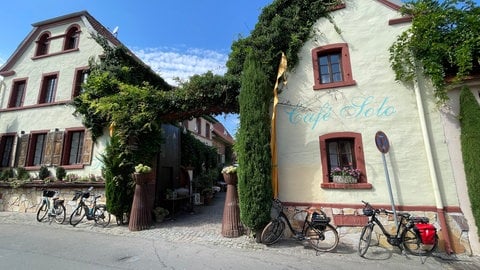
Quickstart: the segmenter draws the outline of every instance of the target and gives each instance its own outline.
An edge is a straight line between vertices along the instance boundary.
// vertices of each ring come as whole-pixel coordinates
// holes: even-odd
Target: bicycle
[[[284,208],[282,202],[275,198],[272,208],[272,215],[274,217],[265,227],[262,231],[260,241],[266,245],[271,245],[277,242],[281,238],[284,233],[286,224],[292,234],[294,239],[301,241],[305,240],[317,251],[327,252],[336,248],[339,241],[338,231],[330,223],[330,218],[322,211],[310,213],[309,211],[295,209],[294,217],[298,214],[306,213],[303,225],[300,231],[295,230],[283,210]]]
[[[80,200],[78,205],[72,213],[69,222],[73,227],[80,223],[85,216],[89,220],[94,220],[96,224],[105,227],[109,225],[111,217],[110,213],[107,212],[106,204],[97,204],[97,199],[101,197],[101,195],[94,195],[92,203],[90,208],[85,202],[90,196],[90,192],[94,189],[91,186],[86,192],[80,191],[76,191],[74,196],[72,200],[76,202],[79,198]]]
[[[37,212],[36,218],[38,222],[42,222],[48,214],[48,220],[50,225],[54,219],[56,223],[61,224],[65,221],[66,215],[66,210],[64,204],[64,200],[60,200],[58,197],[59,193],[58,191],[48,190],[43,190],[42,196],[42,200],[39,208]],[[51,202],[49,198],[52,198],[53,204]]]
[[[371,206],[368,202],[362,201],[364,204],[363,214],[369,217],[369,221],[362,229],[358,246],[358,253],[362,258],[365,255],[370,245],[373,230],[375,225],[377,225],[385,236],[390,245],[399,247],[401,251],[405,250],[410,254],[417,256],[428,255],[434,251],[438,243],[438,238],[435,227],[431,224],[428,224],[429,220],[427,217],[414,217],[407,213],[396,213],[400,218],[397,223],[397,229],[395,234],[388,233],[384,226],[376,215],[382,213],[389,215],[394,215],[394,212],[383,209],[377,209]]]

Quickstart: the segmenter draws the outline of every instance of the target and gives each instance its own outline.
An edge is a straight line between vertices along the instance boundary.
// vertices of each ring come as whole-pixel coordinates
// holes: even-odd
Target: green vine
[[[410,1],[401,8],[402,15],[412,16],[412,27],[400,35],[396,41],[390,48],[390,55],[391,65],[396,75],[396,80],[408,82],[415,80],[416,64],[417,60],[423,69],[424,74],[430,78],[435,89],[435,95],[441,103],[447,100],[446,81],[458,82],[473,74],[479,73],[480,65],[480,8],[476,7],[474,2],[470,0],[447,0],[443,1],[429,0],[420,0],[416,1]]]

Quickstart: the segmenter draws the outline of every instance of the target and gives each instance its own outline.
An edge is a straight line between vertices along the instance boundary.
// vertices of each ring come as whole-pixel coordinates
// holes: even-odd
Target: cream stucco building
[[[276,143],[278,151],[278,194],[280,199],[294,205],[302,205],[322,207],[333,216],[334,222],[343,230],[364,225],[367,219],[361,215],[362,200],[391,209],[391,201],[387,179],[391,185],[392,197],[397,209],[428,216],[439,229],[440,245],[444,250],[462,253],[478,252],[478,240],[465,189],[465,182],[459,142],[459,125],[457,120],[436,104],[431,85],[419,75],[415,84],[408,85],[396,82],[389,60],[389,48],[400,34],[410,27],[410,19],[400,17],[399,8],[401,2],[380,0],[362,1],[347,0],[330,13],[334,24],[327,19],[319,19],[314,26],[314,36],[304,44],[299,53],[299,62],[292,72],[287,73],[288,83],[279,89],[279,102],[276,108]],[[362,171],[357,183],[336,183],[330,173],[337,167],[352,167]],[[386,168],[375,139],[378,131],[386,135],[389,143],[389,151],[385,154]],[[451,107],[458,111],[458,99],[453,95]],[[478,93],[479,85],[472,84],[470,88]]]

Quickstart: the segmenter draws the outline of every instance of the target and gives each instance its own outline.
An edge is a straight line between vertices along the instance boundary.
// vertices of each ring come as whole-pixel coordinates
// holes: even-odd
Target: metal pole
[[[395,227],[398,224],[397,217],[394,200],[391,187],[389,175],[387,166],[386,162],[385,153],[382,153],[382,156],[384,168],[389,194],[392,207],[392,211],[393,211],[394,215]]]

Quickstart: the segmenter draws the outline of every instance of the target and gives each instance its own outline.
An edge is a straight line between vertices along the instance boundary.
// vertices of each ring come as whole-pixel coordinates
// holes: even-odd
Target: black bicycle
[[[272,210],[273,219],[269,222],[263,230],[260,238],[261,242],[267,245],[271,245],[275,243],[284,235],[285,225],[286,224],[292,234],[294,239],[301,241],[307,241],[315,250],[324,252],[331,251],[337,247],[339,240],[338,232],[330,223],[330,218],[322,211],[310,213],[306,210],[301,210],[295,209],[294,217],[298,214],[304,214],[305,216],[302,228],[300,231],[295,230],[283,210],[283,205],[281,201],[276,198],[273,203]]]
[[[369,221],[362,229],[358,246],[358,254],[362,257],[365,255],[370,245],[373,230],[375,225],[378,225],[390,245],[399,247],[402,250],[404,250],[413,255],[422,256],[431,254],[435,249],[438,243],[438,238],[435,227],[431,224],[428,224],[429,220],[427,217],[414,217],[407,213],[396,213],[400,218],[396,225],[397,229],[395,234],[390,234],[385,228],[377,217],[376,215],[382,213],[389,215],[394,215],[394,212],[383,209],[377,209],[371,206],[368,202],[362,201],[364,204],[363,214],[369,217]]]
[[[86,203],[86,199],[90,197],[90,192],[94,189],[91,186],[86,192],[82,191],[76,191],[74,196],[72,200],[76,201],[80,198],[78,205],[71,215],[69,222],[73,227],[80,223],[85,216],[89,220],[94,220],[96,224],[106,228],[110,222],[111,216],[107,209],[105,204],[97,204],[97,199],[101,197],[101,195],[93,195],[93,202],[90,208]]]
[[[66,210],[64,204],[64,200],[58,198],[59,192],[51,190],[43,190],[41,204],[37,212],[36,218],[38,222],[42,222],[48,215],[48,221],[51,223],[54,219],[56,223],[61,224],[65,221],[66,215]],[[50,200],[51,197],[52,203]]]

